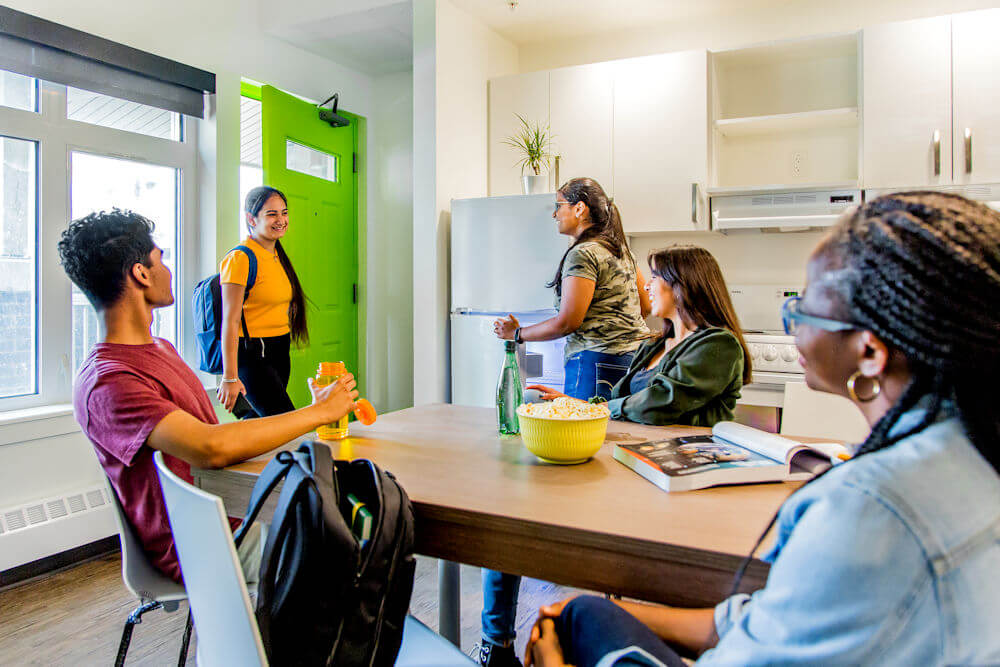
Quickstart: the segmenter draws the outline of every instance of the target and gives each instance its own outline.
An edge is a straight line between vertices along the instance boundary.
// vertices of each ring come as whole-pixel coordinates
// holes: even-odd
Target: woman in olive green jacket
[[[652,275],[646,289],[651,298],[652,314],[662,318],[665,324],[662,334],[645,342],[637,351],[625,377],[614,386],[609,404],[612,418],[657,425],[676,424],[711,426],[720,421],[731,419],[742,386],[752,378],[750,357],[718,263],[708,251],[700,247],[675,245],[650,253],[648,260]],[[543,391],[543,398],[553,398],[558,394],[543,387],[535,387]]]

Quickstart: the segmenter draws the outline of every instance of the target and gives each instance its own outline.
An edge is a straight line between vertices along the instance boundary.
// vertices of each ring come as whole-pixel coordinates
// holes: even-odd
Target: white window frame
[[[38,88],[38,113],[0,106],[0,135],[37,142],[38,233],[36,238],[37,368],[37,394],[0,398],[0,415],[9,411],[71,403],[73,380],[72,357],[72,286],[59,261],[57,244],[70,219],[71,157],[73,152],[83,152],[178,169],[177,261],[179,293],[174,295],[177,306],[178,348],[182,356],[188,356],[186,347],[194,341],[187,333],[191,326],[188,294],[197,280],[194,273],[199,265],[197,222],[197,163],[198,121],[189,117],[183,118],[183,141],[164,139],[67,119],[66,86],[40,80]]]

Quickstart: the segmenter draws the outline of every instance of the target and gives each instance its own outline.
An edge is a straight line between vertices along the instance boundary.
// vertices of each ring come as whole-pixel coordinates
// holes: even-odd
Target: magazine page
[[[780,463],[757,453],[721,440],[709,435],[696,435],[630,445],[617,445],[649,460],[666,474],[673,477],[680,477],[712,471],[753,468],[779,465]]]
[[[719,422],[712,429],[713,436],[747,449],[751,450],[776,461],[788,464],[794,452],[803,448],[802,444],[775,434],[733,422]]]

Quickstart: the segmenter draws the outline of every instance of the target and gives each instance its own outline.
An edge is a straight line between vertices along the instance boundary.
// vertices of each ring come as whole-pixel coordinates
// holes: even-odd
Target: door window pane
[[[286,169],[295,171],[333,182],[337,182],[337,158],[333,156],[286,139]]]
[[[178,113],[122,99],[67,86],[67,119],[177,141],[181,141],[181,115]]]
[[[0,237],[0,370],[0,398],[37,393],[36,375],[37,343],[36,309],[37,145],[31,141],[0,137]]]
[[[0,105],[28,111],[37,111],[37,79],[6,71],[0,71]]]
[[[176,300],[178,292],[178,269],[177,265],[178,233],[177,197],[179,171],[173,168],[78,152],[73,152],[72,160],[71,217],[76,219],[95,211],[110,210],[115,207],[133,210],[155,223],[154,240],[162,252],[163,261],[171,270],[173,277],[173,292]],[[84,295],[74,287],[73,292],[73,368],[77,370],[98,338],[96,314]],[[153,334],[177,344],[177,302],[170,306],[153,310]]]

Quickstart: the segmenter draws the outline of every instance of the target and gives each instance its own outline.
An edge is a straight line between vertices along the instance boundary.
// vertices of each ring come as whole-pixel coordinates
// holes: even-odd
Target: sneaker
[[[483,667],[522,667],[522,663],[515,655],[513,645],[509,646],[501,646],[489,643],[484,641],[480,646],[479,651],[479,664]]]

